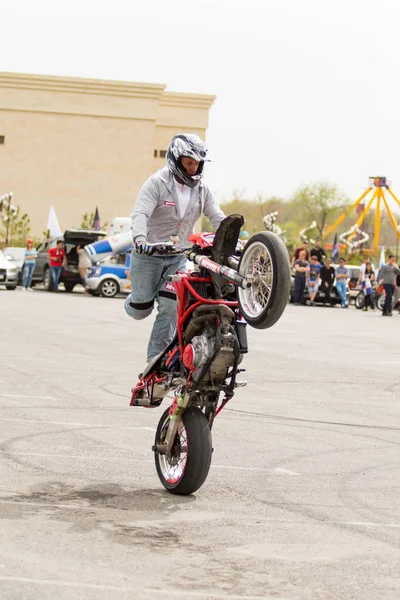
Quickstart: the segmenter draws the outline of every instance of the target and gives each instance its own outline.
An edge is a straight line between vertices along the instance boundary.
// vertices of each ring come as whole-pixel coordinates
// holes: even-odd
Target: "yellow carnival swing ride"
[[[398,239],[400,239],[400,233],[398,225],[385,195],[385,189],[400,207],[400,202],[391,189],[390,184],[386,177],[377,176],[369,178],[369,186],[365,192],[324,232],[323,239],[327,238],[344,220],[354,210],[361,209],[361,213],[356,223],[346,232],[340,235],[338,238],[352,250],[368,240],[369,236],[364,232],[360,228],[367,214],[371,209],[376,200],[375,213],[375,222],[373,248],[363,251],[367,253],[372,253],[376,252],[379,245],[381,218],[381,208],[385,208]],[[355,242],[351,240],[359,233],[361,238]],[[371,197],[367,200],[367,196],[373,192]]]

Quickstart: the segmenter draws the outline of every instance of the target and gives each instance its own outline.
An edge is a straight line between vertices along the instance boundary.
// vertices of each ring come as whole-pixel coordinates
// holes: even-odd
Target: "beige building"
[[[30,215],[33,234],[40,235],[46,229],[50,205],[54,206],[61,229],[80,226],[82,214],[93,212],[98,205],[101,222],[109,221],[118,216],[130,215],[138,191],[149,175],[165,165],[165,153],[169,141],[176,133],[184,131],[198,133],[204,140],[208,122],[208,114],[215,97],[206,95],[165,92],[166,85],[7,73],[0,73],[0,195],[13,191],[13,202]]]

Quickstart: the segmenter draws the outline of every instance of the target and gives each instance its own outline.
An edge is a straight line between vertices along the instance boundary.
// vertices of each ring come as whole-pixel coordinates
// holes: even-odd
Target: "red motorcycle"
[[[212,448],[211,431],[215,418],[233,396],[236,388],[244,386],[247,382],[237,382],[237,374],[244,370],[238,367],[248,350],[246,330],[247,325],[260,329],[271,327],[281,316],[287,304],[290,290],[290,265],[286,246],[276,234],[263,231],[250,238],[244,247],[240,249],[239,234],[244,222],[242,215],[231,215],[221,223],[215,235],[199,234],[189,237],[194,246],[181,252],[198,267],[195,271],[175,274],[171,278],[177,297],[177,332],[166,349],[151,361],[132,391],[131,406],[158,406],[169,392],[174,392],[172,405],[163,413],[158,425],[153,448],[157,472],[163,486],[173,494],[189,495],[199,489],[207,477],[211,464]],[[176,247],[169,243],[155,245],[158,254],[177,253]]]

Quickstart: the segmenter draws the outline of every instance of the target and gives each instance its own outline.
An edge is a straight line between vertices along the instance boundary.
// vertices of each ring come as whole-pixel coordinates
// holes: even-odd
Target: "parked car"
[[[10,257],[13,260],[17,267],[18,273],[18,285],[22,285],[23,271],[25,256],[25,247],[4,247],[3,251],[5,255]]]
[[[15,290],[17,286],[18,278],[18,271],[16,263],[9,257],[7,257],[0,249],[0,285],[5,286],[9,290]]]
[[[49,249],[55,247],[58,239],[63,239],[67,261],[67,266],[63,268],[60,279],[60,283],[63,283],[66,291],[71,293],[76,285],[81,283],[78,267],[78,255],[75,249],[77,245],[84,246],[95,242],[107,235],[106,232],[82,229],[68,229],[61,238],[47,240],[38,246],[37,250],[38,254],[34,268],[32,281],[33,285],[39,283],[43,283],[45,288],[50,292],[52,288],[52,284],[48,254]]]
[[[348,284],[351,299],[355,299],[355,298],[358,294],[361,288],[361,286],[357,285],[358,280],[360,273],[361,266],[351,265],[346,265],[349,270],[351,275]]]
[[[119,293],[129,293],[131,288],[130,281],[130,253],[124,253],[107,259],[93,266],[90,271],[86,279],[86,286],[89,292],[93,295],[99,295],[110,298],[114,297]]]
[[[323,303],[324,301],[329,304],[329,300],[325,298],[326,293],[321,285],[315,298],[315,303]],[[341,299],[338,292],[336,288],[336,278],[331,291],[331,297],[335,304],[341,304]],[[295,288],[294,275],[293,271],[291,278],[290,298],[290,302],[294,302]],[[306,303],[310,298],[308,290],[306,285],[304,292],[303,298],[303,302]],[[347,300],[349,303],[350,297],[350,289],[347,292]]]

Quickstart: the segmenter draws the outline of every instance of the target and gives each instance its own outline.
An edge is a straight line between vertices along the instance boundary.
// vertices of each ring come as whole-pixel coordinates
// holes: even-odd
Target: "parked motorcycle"
[[[247,384],[237,380],[242,360],[248,349],[246,330],[247,324],[258,329],[266,329],[275,324],[285,310],[290,288],[290,267],[288,253],[282,240],[274,233],[263,231],[251,237],[244,247],[240,249],[239,234],[244,221],[242,215],[231,215],[221,223],[214,237],[209,234],[195,234],[189,238],[193,246],[180,252],[170,243],[154,245],[158,254],[184,253],[196,266],[196,271],[173,274],[171,280],[177,296],[177,330],[174,339],[147,367],[132,391],[130,406],[158,406],[169,392],[174,392],[173,402],[163,413],[158,424],[153,448],[156,468],[160,481],[167,490],[175,494],[188,495],[199,489],[206,479],[211,465],[212,449],[211,431],[215,418],[233,396],[236,389]]]
[[[354,302],[355,308],[360,310],[365,308],[366,295],[365,290],[361,289],[355,298]],[[382,294],[378,291],[376,287],[375,286],[372,290],[372,301],[374,306],[377,307],[376,306],[380,307],[380,306],[379,302],[382,296]],[[382,308],[379,309],[382,310]]]
[[[373,305],[383,312],[385,301],[385,293],[382,285],[373,289],[372,296]],[[365,309],[365,294],[364,290],[361,290],[355,299],[355,307],[358,309]],[[400,307],[400,300],[395,300],[395,297],[393,295],[392,302],[392,310]]]
[[[377,303],[378,309],[383,312],[384,307],[386,298],[384,293],[380,295]],[[392,311],[396,309],[400,309],[400,300],[395,298],[393,295],[392,302]]]

